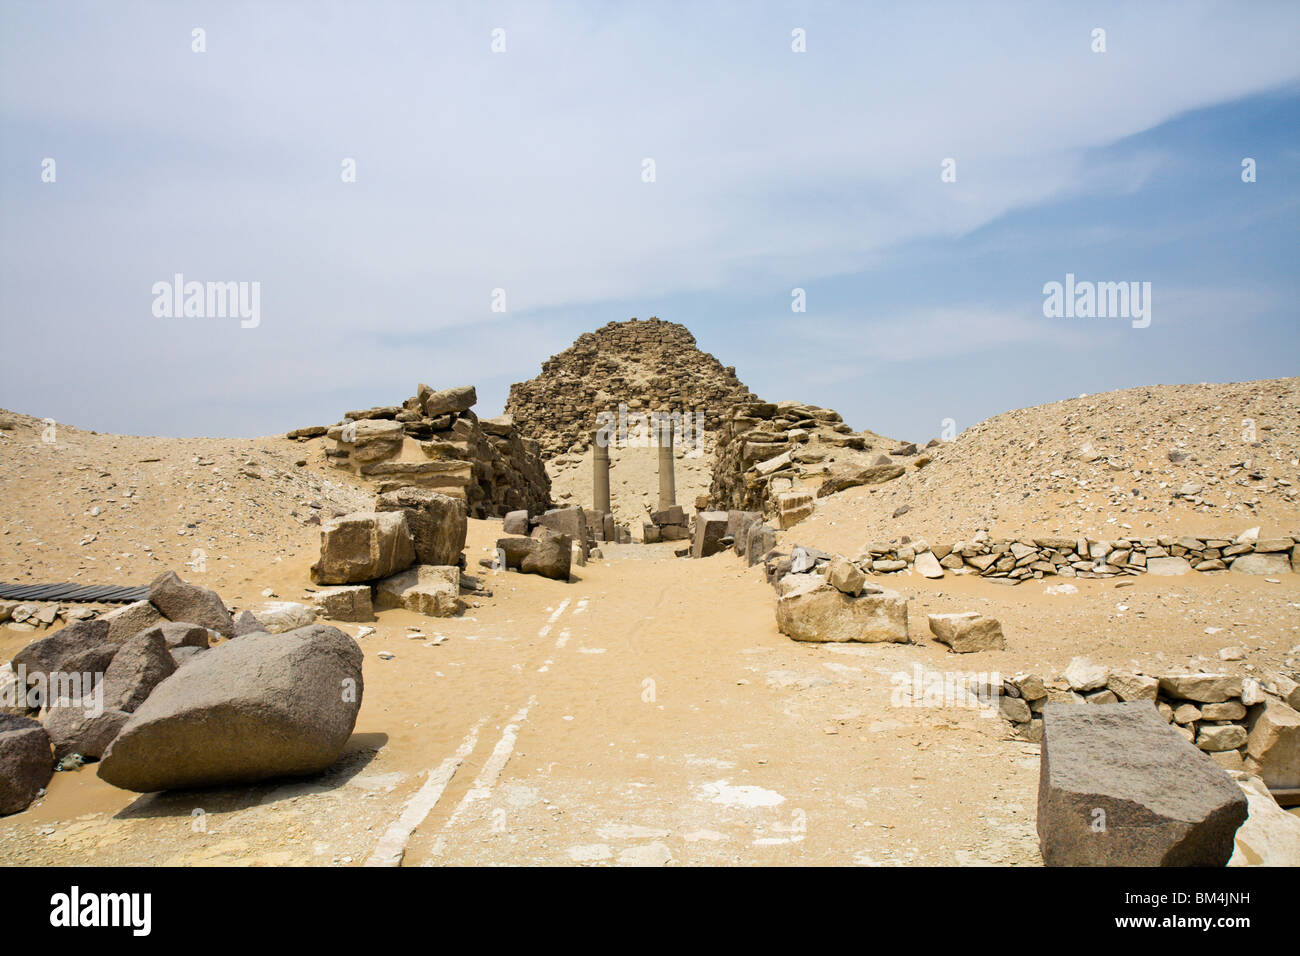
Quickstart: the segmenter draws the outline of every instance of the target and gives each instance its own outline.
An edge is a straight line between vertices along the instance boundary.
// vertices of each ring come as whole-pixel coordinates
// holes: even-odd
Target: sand
[[[1053,677],[1077,654],[1113,666],[1163,672],[1203,666],[1245,673],[1300,664],[1300,574],[1267,580],[1237,575],[1073,581],[1076,593],[1052,592],[1052,578],[1011,589],[971,576],[892,575],[889,584],[909,597],[913,645],[811,645],[792,642],[776,631],[773,589],[730,552],[699,561],[675,558],[671,546],[603,545],[605,557],[578,568],[568,584],[514,573],[482,573],[491,594],[452,620],[386,610],[363,638],[365,694],[355,734],[338,766],[319,778],[195,792],[143,796],[111,788],[94,776],[94,765],[55,775],[47,794],[26,811],[0,820],[0,864],[362,865],[384,846],[401,846],[404,865],[834,864],[1039,865],[1035,818],[1039,747],[1011,738],[1009,723],[970,708],[911,706],[896,690],[921,670],[1008,675],[1026,669]],[[60,447],[45,447],[31,424],[1,431],[0,579],[139,584],[167,566],[220,591],[230,605],[257,609],[267,588],[284,600],[306,600],[319,538],[310,513],[348,510],[369,499],[357,480],[325,466],[319,442],[137,439],[60,429]],[[858,489],[836,496],[782,539],[849,550],[903,527],[881,517],[890,503]],[[955,656],[928,636],[924,614],[977,609],[1002,620],[1007,650]],[[619,499],[634,514],[647,484],[654,495],[654,462],[620,459],[614,473],[632,477]],[[471,521],[467,554],[472,570],[500,533],[499,520]],[[941,534],[945,503],[965,500],[955,487],[929,517],[920,505],[914,533]],[[1296,516],[1279,497],[1255,523],[1290,529]],[[34,634],[2,628],[0,654],[10,656]],[[574,467],[568,494],[588,494],[590,462]],[[210,552],[205,573],[183,568],[196,542]],[[1229,644],[1246,647],[1245,662],[1220,665],[1216,652]],[[1153,516],[1162,523],[1205,517],[1174,506]],[[700,480],[678,468],[679,501]],[[251,458],[263,477],[238,476]]]

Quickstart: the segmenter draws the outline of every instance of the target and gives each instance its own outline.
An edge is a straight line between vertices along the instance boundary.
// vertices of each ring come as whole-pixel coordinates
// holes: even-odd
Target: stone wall
[[[994,539],[982,530],[968,540],[941,544],[903,537],[899,543],[871,542],[853,559],[867,573],[900,572],[910,567],[929,577],[942,577],[945,570],[976,574],[1008,584],[1051,576],[1086,578],[1109,578],[1150,573],[1164,576],[1221,571],[1266,575],[1300,572],[1300,535],[1260,539],[1256,527],[1236,537],[1167,535],[1120,539],[1098,539],[1051,536],[1017,539]]]
[[[1024,740],[1042,740],[1042,708],[1048,703],[1095,705],[1138,700],[1151,701],[1159,712],[1182,735],[1226,769],[1243,770],[1260,776],[1270,788],[1300,787],[1300,712],[1300,687],[1282,673],[1258,678],[1222,673],[1172,673],[1159,676],[1113,670],[1076,657],[1056,681],[1025,672],[1003,681],[998,710]]]
[[[383,406],[347,412],[342,422],[327,429],[326,435],[335,444],[325,452],[332,464],[377,482],[380,494],[403,487],[423,487],[464,500],[470,517],[502,516],[513,509],[538,514],[550,507],[550,483],[536,442],[522,438],[509,415],[481,420],[471,409],[478,399],[472,386],[435,390],[420,384],[417,394],[398,406]],[[408,442],[413,442],[419,453],[412,460]]]
[[[587,446],[599,412],[617,413],[619,404],[625,404],[630,412],[702,413],[705,431],[717,431],[732,404],[755,397],[737,378],[733,367],[724,367],[715,357],[698,349],[694,336],[684,326],[655,318],[609,323],[596,331],[582,334],[569,348],[543,363],[541,375],[527,382],[512,384],[506,410],[518,424],[521,432],[539,443],[544,459],[571,450],[578,453]]]

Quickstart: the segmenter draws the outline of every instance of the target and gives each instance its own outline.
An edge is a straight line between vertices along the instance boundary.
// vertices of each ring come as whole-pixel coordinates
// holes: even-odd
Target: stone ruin
[[[600,412],[617,413],[620,404],[634,412],[677,410],[684,414],[700,413],[705,431],[713,432],[721,428],[732,404],[756,398],[737,378],[733,367],[725,367],[713,356],[700,350],[693,335],[684,326],[655,318],[609,323],[593,332],[582,334],[569,348],[543,363],[541,375],[529,381],[512,385],[506,408],[527,437],[537,441],[545,460],[567,451],[581,452],[588,446]]]
[[[473,385],[435,390],[421,383],[416,394],[399,406],[382,406],[346,412],[342,422],[331,427],[295,430],[288,437],[302,440],[323,435],[336,444],[325,452],[332,465],[376,481],[380,494],[409,486],[433,490],[463,500],[470,517],[500,516],[517,508],[539,513],[550,506],[550,480],[541,461],[538,443],[522,438],[510,415],[481,419],[471,410],[478,400]]]
[[[930,463],[930,456],[914,444],[893,442],[869,431],[856,432],[833,410],[791,401],[775,403],[755,401],[736,404],[727,415],[715,447],[712,485],[709,492],[709,504],[717,509],[755,511],[771,514],[784,530],[813,513],[816,499],[854,486],[883,483],[901,477],[908,468],[921,468]]]

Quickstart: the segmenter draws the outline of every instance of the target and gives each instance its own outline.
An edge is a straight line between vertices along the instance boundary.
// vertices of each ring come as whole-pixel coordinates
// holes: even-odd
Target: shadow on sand
[[[387,743],[389,737],[382,733],[352,734],[337,761],[323,773],[307,777],[269,779],[255,784],[236,787],[217,787],[194,790],[177,790],[143,794],[116,814],[113,819],[123,820],[149,818],[190,817],[198,806],[205,812],[233,812],[305,795],[328,793],[344,785],[363,770]]]

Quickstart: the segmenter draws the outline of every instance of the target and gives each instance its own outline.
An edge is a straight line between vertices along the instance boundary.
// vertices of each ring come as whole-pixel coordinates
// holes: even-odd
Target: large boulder
[[[1268,786],[1275,789],[1300,788],[1300,714],[1285,703],[1267,696],[1264,702],[1251,708],[1247,722],[1248,736],[1246,746],[1247,752],[1258,768],[1258,774]]]
[[[1250,865],[1300,867],[1300,817],[1287,812],[1281,808],[1260,778],[1239,772],[1229,773],[1245,793],[1248,803],[1248,819],[1235,833],[1235,850],[1229,866],[1245,866]]]
[[[402,607],[430,617],[449,617],[458,614],[466,605],[459,599],[460,581],[460,569],[454,566],[419,565],[379,582],[376,588],[376,603],[380,609]]]
[[[405,487],[383,493],[376,498],[375,512],[402,512],[405,516],[412,537],[416,563],[437,566],[458,565],[462,564],[467,530],[467,517],[465,501],[429,489],[413,487]]]
[[[54,763],[52,756],[50,739],[44,727],[37,721],[22,716],[0,715],[0,816],[25,810],[48,783],[52,775]]]
[[[1279,575],[1291,572],[1291,563],[1288,553],[1252,553],[1241,555],[1231,562],[1229,569],[1233,572],[1255,575]]]
[[[496,539],[496,550],[499,555],[504,555],[504,569],[520,570],[520,566],[523,559],[535,549],[535,540],[529,537],[513,536]]]
[[[709,557],[725,549],[722,540],[726,535],[730,519],[728,513],[723,511],[700,511],[696,517],[695,531],[692,547],[692,557],[697,558]]]
[[[165,621],[141,633],[160,636],[169,650],[185,647],[205,649],[211,644],[211,632],[200,625]]]
[[[87,759],[99,759],[127,722],[130,714],[122,710],[98,707],[90,697],[79,700],[60,699],[45,711],[44,725],[54,749],[54,758],[56,762],[72,754],[78,754]]]
[[[387,512],[357,512],[332,519],[322,524],[320,560],[310,568],[312,580],[318,585],[349,584],[386,578],[412,565],[415,560],[414,544],[404,513],[400,511]]]
[[[343,425],[337,425],[330,428],[327,433],[330,438],[346,445],[350,460],[357,463],[371,463],[388,459],[400,454],[405,436],[405,430],[402,423],[393,420],[367,419]]]
[[[177,669],[161,630],[155,628],[141,633],[122,645],[105,672],[103,680],[103,707],[132,713],[147,698],[154,688]]]
[[[999,620],[974,612],[930,614],[928,620],[929,627],[936,639],[945,644],[955,653],[968,653],[989,650],[1005,650],[1005,641]]]
[[[316,621],[316,609],[309,605],[297,602],[273,602],[259,610],[255,616],[262,626],[262,629],[269,633],[281,633],[310,625]]]
[[[103,615],[101,619],[109,624],[109,630],[106,638],[109,643],[122,645],[139,633],[161,622],[163,618],[157,608],[148,600],[141,600],[124,606]]]
[[[333,620],[356,622],[373,620],[374,616],[371,589],[367,584],[329,588],[315,593],[313,597],[317,612],[320,616]]]
[[[417,394],[425,416],[429,418],[435,418],[448,413],[460,413],[470,410],[477,402],[476,390],[474,386],[459,386],[436,391],[423,384],[418,386]]]
[[[1037,825],[1044,862],[1052,866],[1222,866],[1232,857],[1234,833],[1247,817],[1246,797],[1225,773],[1170,726],[1148,700],[1083,707],[1067,704],[1047,704],[1044,709]]]
[[[567,581],[570,575],[572,556],[572,542],[569,535],[556,532],[543,526],[536,529],[531,539],[533,546],[520,560],[519,569],[522,573],[532,573],[556,580]]]
[[[538,525],[569,537],[572,544],[576,544],[580,552],[580,561],[584,564],[588,554],[588,525],[585,510],[579,506],[571,506],[562,508],[550,509],[538,518]]]
[[[34,699],[42,703],[64,696],[79,696],[89,691],[102,676],[118,649],[117,645],[108,643],[109,625],[101,619],[76,621],[55,632],[28,645],[18,652],[12,660],[13,669],[35,693]]]
[[[779,631],[795,640],[817,642],[908,642],[907,600],[895,591],[876,590],[856,596],[851,596],[830,585],[820,575],[811,574],[778,598],[776,615]]]
[[[169,621],[196,624],[215,631],[227,638],[235,636],[234,620],[219,595],[214,591],[184,582],[172,571],[167,571],[155,578],[150,585],[149,600]]]
[[[529,515],[527,510],[523,509],[511,510],[505,515],[503,523],[503,532],[507,535],[518,535],[527,536],[529,532]]]
[[[1171,697],[1205,703],[1223,702],[1236,698],[1240,698],[1243,692],[1243,678],[1221,674],[1185,673],[1168,675],[1160,677],[1160,689],[1166,694]]]
[[[275,777],[308,775],[333,765],[351,734],[362,699],[362,651],[353,639],[335,627],[316,624],[277,635],[256,632],[201,653],[160,684],[132,716],[104,755],[98,769],[99,776],[112,785],[141,792],[246,783]]]

